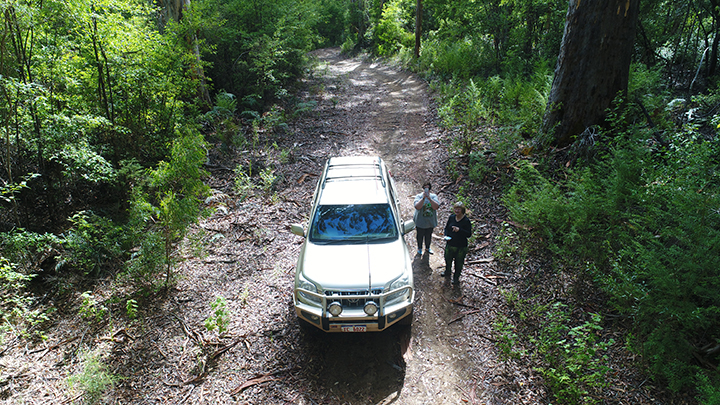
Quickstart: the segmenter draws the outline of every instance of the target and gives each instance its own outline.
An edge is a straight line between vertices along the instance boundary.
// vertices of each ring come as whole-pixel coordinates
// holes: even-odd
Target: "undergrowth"
[[[499,316],[493,325],[500,355],[505,358],[528,358],[537,372],[542,376],[556,404],[593,404],[598,403],[599,392],[608,385],[605,375],[611,370],[607,365],[607,349],[615,343],[613,339],[604,339],[601,334],[603,328],[601,315],[594,313],[583,313],[579,321],[576,316],[572,316],[574,311],[567,304],[552,300],[542,304],[520,296],[516,289],[508,289],[500,291],[511,308],[511,316]]]
[[[645,361],[651,374],[675,391],[694,386],[705,404],[717,403],[717,391],[712,384],[718,377],[720,334],[720,244],[720,168],[717,142],[704,140],[690,126],[671,134],[668,147],[661,151],[651,148],[643,131],[632,129],[617,135],[600,158],[565,171],[566,181],[555,181],[550,174],[541,172],[528,161],[519,161],[514,184],[505,197],[513,221],[524,225],[561,261],[575,269],[579,276],[590,278],[609,296],[610,309],[633,320],[633,332],[639,340],[636,349]]]

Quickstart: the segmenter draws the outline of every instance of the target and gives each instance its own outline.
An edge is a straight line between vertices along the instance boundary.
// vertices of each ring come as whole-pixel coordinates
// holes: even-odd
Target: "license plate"
[[[366,325],[342,325],[341,327],[341,331],[344,332],[365,332],[368,330],[367,329]]]

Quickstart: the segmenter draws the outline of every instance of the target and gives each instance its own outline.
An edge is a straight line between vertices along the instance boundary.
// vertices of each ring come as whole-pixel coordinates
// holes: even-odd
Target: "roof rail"
[[[346,179],[379,178],[384,189],[387,187],[385,178],[382,174],[380,161],[379,159],[369,163],[345,163],[327,164],[323,178],[321,188],[325,188],[327,180]],[[372,167],[376,174],[373,176],[357,175],[327,176],[331,168],[338,168],[341,167]]]

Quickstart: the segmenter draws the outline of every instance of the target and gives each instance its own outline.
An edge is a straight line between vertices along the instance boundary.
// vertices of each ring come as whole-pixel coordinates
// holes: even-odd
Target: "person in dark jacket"
[[[453,207],[454,214],[450,215],[444,230],[447,242],[444,256],[446,264],[444,272],[440,276],[447,277],[452,275],[452,266],[454,261],[454,268],[455,266],[452,284],[458,284],[466,255],[468,251],[468,239],[472,234],[472,226],[470,221],[465,214],[467,210],[461,202],[456,202]]]

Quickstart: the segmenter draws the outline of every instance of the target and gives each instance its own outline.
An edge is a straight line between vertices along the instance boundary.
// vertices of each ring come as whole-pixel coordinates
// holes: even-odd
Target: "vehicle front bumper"
[[[320,313],[316,313],[305,310],[297,306],[295,307],[297,316],[310,324],[327,332],[366,332],[381,331],[396,323],[402,319],[412,314],[412,305],[408,305],[393,312],[385,315],[370,317],[338,316],[340,317],[324,316]]]
[[[326,332],[366,332],[381,331],[407,317],[412,315],[414,296],[414,290],[410,287],[405,287],[410,289],[410,300],[386,306],[383,299],[377,300],[381,302],[378,314],[369,317],[361,308],[351,308],[343,307],[343,312],[338,316],[331,315],[326,309],[329,301],[333,301],[332,297],[316,296],[323,301],[321,306],[310,305],[298,300],[296,290],[294,303],[297,317]],[[305,295],[310,293],[304,290]]]

